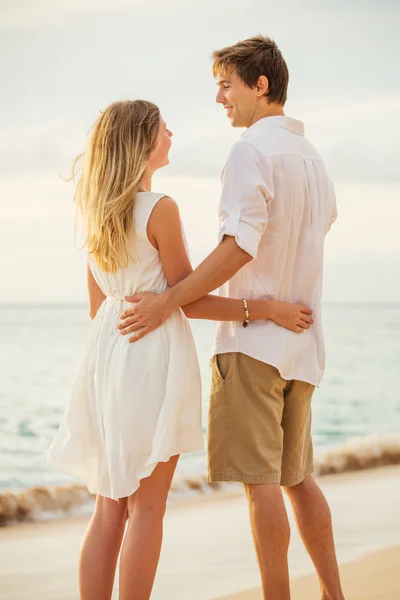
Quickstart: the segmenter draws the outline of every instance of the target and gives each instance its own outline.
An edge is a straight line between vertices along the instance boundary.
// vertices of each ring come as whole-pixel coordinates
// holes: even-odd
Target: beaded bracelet
[[[245,315],[245,319],[243,323],[243,327],[247,327],[250,321],[250,316],[248,308],[247,302],[244,298],[242,299]]]

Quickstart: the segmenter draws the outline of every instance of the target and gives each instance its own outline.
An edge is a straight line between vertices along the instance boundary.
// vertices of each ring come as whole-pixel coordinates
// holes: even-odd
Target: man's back
[[[270,322],[255,322],[245,330],[239,324],[221,323],[217,325],[215,353],[237,351],[277,367],[285,379],[297,379],[318,385],[323,375],[325,356],[321,320],[321,300],[324,238],[337,214],[334,190],[321,159],[315,149],[304,137],[302,122],[282,116],[263,118],[247,129],[238,143],[234,145],[223,173],[223,188],[220,209],[221,228],[220,239],[225,235],[234,235],[239,245],[253,256],[253,260],[220,289],[221,295],[249,299],[271,297],[278,300],[301,302],[313,309],[314,327],[299,336]]]

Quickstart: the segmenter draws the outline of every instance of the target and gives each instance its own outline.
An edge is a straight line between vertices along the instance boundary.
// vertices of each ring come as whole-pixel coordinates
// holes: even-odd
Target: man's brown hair
[[[213,52],[212,56],[213,62],[213,75],[224,74],[234,69],[245,84],[253,89],[256,85],[260,76],[264,75],[268,79],[269,85],[267,96],[269,103],[274,102],[283,106],[286,102],[289,77],[288,67],[276,43],[271,39],[262,35],[258,35],[239,42],[234,45]]]

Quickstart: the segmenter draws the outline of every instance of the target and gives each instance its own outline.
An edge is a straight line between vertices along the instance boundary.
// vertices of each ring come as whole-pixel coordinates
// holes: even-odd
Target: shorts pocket
[[[212,375],[214,381],[214,378],[223,383],[225,383],[230,379],[232,370],[232,365],[233,353],[226,353],[222,354],[217,354],[212,357]]]
[[[214,355],[211,360],[212,374],[210,401],[210,412],[213,412],[215,406],[221,403],[226,396],[227,390],[226,386],[228,381],[231,376],[231,366],[229,363],[232,361],[227,361],[227,355]],[[225,357],[220,361],[221,356]]]

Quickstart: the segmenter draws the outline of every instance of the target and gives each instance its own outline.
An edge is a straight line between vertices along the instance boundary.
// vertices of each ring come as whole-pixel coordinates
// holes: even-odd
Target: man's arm
[[[204,296],[222,285],[230,279],[245,265],[257,256],[258,247],[267,226],[268,218],[267,206],[273,196],[272,175],[272,166],[269,158],[260,155],[254,146],[246,142],[240,141],[233,147],[223,173],[222,189],[219,213],[220,220],[219,245],[192,273],[158,297],[150,296],[144,298],[139,295],[126,299],[137,303],[133,308],[126,311],[120,316],[123,321],[130,317],[134,317],[136,335],[135,339],[139,339],[162,324],[175,309],[190,303]],[[120,329],[126,327],[122,322]]]
[[[190,303],[207,294],[227,281],[242,267],[253,259],[250,255],[240,248],[233,237],[225,236],[222,242],[193,272],[160,295],[143,295],[139,294],[125,299],[131,302],[136,303],[134,307],[122,313],[120,328],[123,332],[127,324],[134,324],[127,330],[136,333],[128,340],[132,342],[137,341],[161,325],[175,309]]]
[[[165,292],[162,296],[170,313],[179,307],[190,303],[218,288],[230,279],[244,266],[253,258],[239,246],[233,236],[225,236],[221,244],[187,277]]]
[[[259,243],[268,223],[267,203],[273,195],[272,184],[272,166],[268,157],[261,157],[255,147],[246,142],[241,141],[233,147],[223,174],[220,211],[222,221],[219,237],[219,245],[197,268],[192,274],[165,293],[165,301],[173,310],[180,306],[184,306],[218,288],[231,278],[246,264],[256,257]]]
[[[327,226],[326,233],[330,232],[331,227],[336,221],[338,217],[338,213],[336,201],[336,195],[334,186],[332,182],[330,180],[329,184],[330,190],[330,199],[331,209],[329,219]]]

